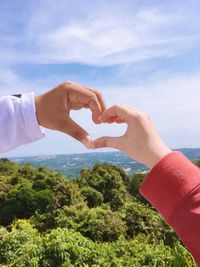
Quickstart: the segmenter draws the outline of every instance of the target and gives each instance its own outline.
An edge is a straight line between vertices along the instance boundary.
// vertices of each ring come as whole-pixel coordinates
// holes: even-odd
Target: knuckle
[[[95,93],[91,93],[90,98],[91,101],[96,102],[97,102],[97,95],[96,97]]]
[[[98,95],[101,95],[101,91],[95,88],[88,88],[90,91]]]
[[[63,82],[63,85],[66,87],[68,87],[72,85],[73,83],[70,81],[67,81]]]
[[[120,104],[116,104],[112,107],[115,109],[119,109],[122,108],[122,105]]]
[[[103,141],[103,146],[106,147],[108,146],[108,139],[106,137]]]
[[[95,89],[96,94],[100,97],[102,97],[102,92],[98,90]]]
[[[134,115],[135,119],[140,120],[140,121],[143,120],[150,120],[150,117],[148,113],[146,112],[137,111]]]
[[[145,112],[145,115],[148,120],[152,119],[151,118],[149,113]]]
[[[142,120],[143,119],[143,115],[142,112],[136,111],[135,111],[132,116],[134,117],[134,119],[138,120]]]
[[[100,142],[100,147],[107,147],[108,145],[108,139],[107,138],[103,138]]]
[[[150,120],[150,115],[146,112],[142,112],[142,116],[147,119]]]
[[[70,129],[68,132],[69,135],[78,140],[81,140],[82,138],[83,133],[82,135],[82,133],[75,129]]]
[[[98,94],[102,97],[103,96],[102,92],[98,90]]]
[[[84,137],[84,134],[78,131],[74,131],[72,136],[77,140],[81,141]]]
[[[128,110],[128,107],[130,107],[124,104],[120,103],[116,105],[118,110]]]

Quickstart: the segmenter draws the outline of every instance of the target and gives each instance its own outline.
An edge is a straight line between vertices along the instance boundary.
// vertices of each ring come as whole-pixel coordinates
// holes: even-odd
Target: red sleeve
[[[173,227],[177,234],[186,246],[193,256],[197,264],[200,266],[200,169],[196,166],[181,153],[179,152],[171,152],[158,161],[146,177],[140,189],[140,193],[159,211],[167,222],[169,224]]]

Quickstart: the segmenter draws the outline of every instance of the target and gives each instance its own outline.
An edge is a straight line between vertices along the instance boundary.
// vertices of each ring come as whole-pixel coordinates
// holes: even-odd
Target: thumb
[[[119,149],[121,138],[122,137],[115,137],[103,136],[105,137],[101,137],[93,141],[91,145],[91,148],[95,149],[98,148],[108,147],[113,148]]]
[[[75,139],[81,142],[88,148],[90,148],[91,142],[92,142],[92,138],[90,136],[87,131],[86,131],[79,125],[69,117],[70,118],[67,118],[62,129],[63,132],[69,135]]]

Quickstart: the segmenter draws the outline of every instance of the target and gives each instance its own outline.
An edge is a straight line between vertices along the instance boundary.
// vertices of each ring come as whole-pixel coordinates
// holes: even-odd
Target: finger
[[[107,147],[114,148],[119,148],[121,139],[121,137],[115,137],[103,136],[105,137],[101,137],[95,140],[91,143],[91,148],[95,149],[98,148],[103,148]]]
[[[91,142],[92,142],[92,138],[90,136],[87,131],[86,131],[74,121],[70,118],[66,118],[63,122],[62,125],[63,125],[61,129],[60,130],[65,133],[69,135],[75,139],[81,142],[82,142],[88,149]]]
[[[75,83],[70,83],[71,89],[71,91],[67,90],[69,103],[67,104],[71,107],[68,109],[77,109],[77,104],[82,107],[89,106],[89,107],[92,112],[92,118],[95,123],[100,123],[99,117],[105,109],[106,109],[105,104],[100,92],[95,89],[91,89],[80,85]],[[69,89],[68,86],[67,89]]]
[[[106,105],[101,92],[96,89],[92,88],[85,87],[86,89],[95,94],[100,105],[101,109],[102,110],[97,110],[93,112],[92,117],[92,118],[94,122],[99,124],[100,123],[102,122],[100,121],[99,117],[102,113],[103,112],[106,110]]]
[[[124,118],[123,118],[118,117],[113,120],[117,123],[125,123],[125,122]]]
[[[83,108],[84,106],[80,104],[74,104],[73,106],[73,110],[79,110]]]
[[[89,100],[89,103],[88,104],[90,109],[92,112],[92,120],[97,124],[101,123],[100,122],[99,117],[102,113],[101,105],[100,104],[97,97],[93,92]]]
[[[73,106],[73,110],[78,110],[83,108],[88,109],[89,109],[89,108],[88,104],[78,104]]]
[[[96,94],[96,95],[101,106],[102,113],[103,112],[106,110],[106,104],[103,97],[101,92],[93,88],[87,88],[86,86],[86,88]]]
[[[85,147],[89,149],[92,148],[92,139],[90,135],[87,135],[86,137],[81,140],[81,141]]]
[[[125,123],[125,122],[124,118],[118,117],[109,117],[107,121],[105,122],[110,123],[115,123],[113,122],[118,123]]]
[[[79,89],[80,95],[75,98],[80,100],[76,102],[80,103],[78,104],[83,106],[81,107],[86,107],[90,109],[92,113],[92,118],[95,123],[99,124],[100,122],[99,117],[102,113],[103,112],[102,110],[101,103],[100,103],[96,93],[89,89],[82,87],[79,86]]]
[[[139,114],[139,111],[138,111],[134,108],[124,105],[115,105],[105,111],[100,117],[101,122],[106,122],[110,120],[111,118],[115,118],[115,120],[117,119],[117,120],[122,122],[126,122],[128,123],[130,121]],[[118,119],[116,118],[120,118]]]
[[[88,90],[85,90],[80,93],[80,90],[78,95],[75,96],[75,100],[71,101],[70,105],[70,109],[77,110],[81,109],[82,108],[87,108],[91,110],[92,114],[92,118],[95,123],[99,124],[100,122],[99,117],[102,113],[102,110],[99,102],[96,95],[92,92]]]
[[[73,82],[67,82],[65,87],[67,96],[68,103],[67,103],[70,107],[70,109],[74,109],[74,106],[76,109],[77,105],[78,105],[82,107],[88,107],[90,101],[92,100],[97,103],[97,105],[96,109],[100,111],[98,112],[102,112],[102,109],[99,101],[97,95],[97,89],[94,93],[94,89],[92,90]],[[100,92],[99,91],[98,96],[100,95]]]

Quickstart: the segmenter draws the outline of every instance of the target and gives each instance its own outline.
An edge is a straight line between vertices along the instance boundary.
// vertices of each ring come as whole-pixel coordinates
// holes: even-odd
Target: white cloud
[[[52,86],[50,85],[55,86],[56,82],[61,81],[63,80],[59,77],[53,77],[55,76],[49,77],[44,79],[43,77],[31,78],[26,78],[26,79],[17,74],[17,73],[13,68],[7,67],[1,67],[0,65],[0,96],[12,94],[23,93],[34,91],[37,94],[43,93],[41,92],[48,89]]]
[[[38,1],[38,5],[34,8],[31,16],[27,20],[23,35],[20,36],[21,40],[21,47],[13,45],[8,48],[3,47],[0,52],[1,56],[1,62],[20,63],[25,62],[48,63],[61,63],[76,62],[103,66],[133,62],[137,62],[142,60],[160,57],[170,57],[181,53],[191,45],[199,41],[199,31],[193,27],[197,22],[196,16],[188,16],[186,10],[174,13],[152,6],[137,8],[131,8],[125,12],[120,11],[127,5],[122,3],[115,8],[113,3],[109,4],[104,1],[104,5],[96,8],[93,1],[91,5],[82,6],[84,16],[79,14],[80,10],[74,8],[76,3],[70,5],[64,1],[59,1],[59,5],[56,1]],[[69,14],[72,9],[74,14]]]
[[[0,96],[15,93],[16,93],[16,90],[20,88],[23,88],[24,84],[24,83],[20,78],[15,72],[8,68],[0,68]]]

